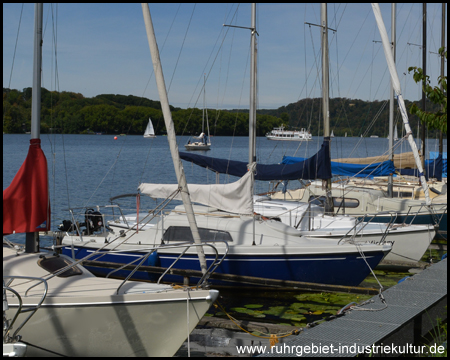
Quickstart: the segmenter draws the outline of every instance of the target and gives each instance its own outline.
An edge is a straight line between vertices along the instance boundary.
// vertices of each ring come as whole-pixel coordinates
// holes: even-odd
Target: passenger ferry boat
[[[303,128],[300,131],[296,130],[285,130],[284,125],[282,125],[279,127],[274,129],[270,132],[265,135],[267,139],[272,140],[298,141],[308,141],[312,139],[311,133]]]

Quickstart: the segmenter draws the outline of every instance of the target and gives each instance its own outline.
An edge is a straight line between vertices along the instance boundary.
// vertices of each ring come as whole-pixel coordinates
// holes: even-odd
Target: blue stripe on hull
[[[301,255],[289,256],[246,256],[228,255],[222,264],[216,269],[215,273],[222,273],[284,280],[352,286],[357,286],[369,275],[370,270],[359,254],[352,254],[324,255],[320,256],[316,255],[308,256]],[[199,262],[197,255],[184,255],[174,267],[178,269],[200,270]],[[153,263],[148,265],[167,267],[171,265],[178,254],[159,254],[159,259]],[[130,263],[130,253],[126,256],[119,253],[105,255],[101,260],[118,263]],[[372,268],[376,267],[385,254],[381,251],[366,254],[366,260]],[[132,279],[141,280],[153,280],[159,276],[142,272],[137,272]],[[183,276],[168,275],[162,281],[183,283]],[[79,259],[89,254],[85,248],[77,248],[75,257]],[[218,285],[232,285],[233,283],[211,279],[210,283]],[[96,268],[94,272],[106,275],[111,270]],[[65,255],[71,256],[71,248],[67,247],[62,250]],[[124,277],[130,272],[123,270],[115,274]],[[207,256],[208,267],[211,263],[213,258]],[[136,252],[134,256],[142,255]],[[195,283],[197,279],[190,279]]]

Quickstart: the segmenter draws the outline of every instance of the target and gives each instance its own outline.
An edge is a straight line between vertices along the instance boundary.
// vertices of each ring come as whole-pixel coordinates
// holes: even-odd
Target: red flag
[[[40,146],[42,140],[38,139],[31,139],[29,150],[27,157],[8,188],[3,191],[3,235],[50,230],[50,200],[48,190],[48,182],[47,163],[46,158]]]

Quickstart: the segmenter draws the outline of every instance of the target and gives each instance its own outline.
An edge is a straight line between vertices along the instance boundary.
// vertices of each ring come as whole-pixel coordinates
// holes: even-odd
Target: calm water
[[[140,182],[165,183],[177,183],[166,136],[159,136],[154,139],[145,139],[141,136],[120,136],[114,141],[114,135],[42,135],[42,146],[49,165],[49,177],[52,211],[52,226],[55,231],[62,219],[68,219],[66,208],[100,205],[106,204],[111,196],[129,193],[135,193]],[[271,141],[259,136],[257,140],[257,158],[260,163],[279,163],[284,155],[308,157],[316,153],[323,139],[315,137],[309,143]],[[380,138],[335,137],[332,141],[332,158],[359,157],[373,156],[385,153],[388,148],[388,139]],[[7,187],[25,159],[28,149],[30,135],[18,135],[4,134],[3,139],[3,190]],[[215,157],[244,161],[248,161],[248,137],[212,137],[212,150],[197,153]],[[195,183],[214,183],[216,179],[215,173],[183,161],[188,182]],[[269,183],[258,182],[255,187],[257,193],[269,190]],[[437,151],[437,140],[431,139],[426,143],[427,151]],[[177,137],[180,151],[184,151],[184,144],[188,142],[188,137]],[[236,177],[220,175],[220,183],[235,181]],[[154,201],[149,199],[141,199],[142,206],[155,206]],[[411,150],[405,141],[402,146],[396,149],[396,153]],[[445,139],[443,151],[447,151],[447,143]]]

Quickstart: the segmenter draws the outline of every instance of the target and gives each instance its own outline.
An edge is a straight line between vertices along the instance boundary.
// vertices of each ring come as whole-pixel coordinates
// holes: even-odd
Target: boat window
[[[163,236],[163,241],[178,241],[176,242],[184,241],[194,242],[190,227],[184,226],[170,226],[166,231]],[[198,228],[199,233],[201,240],[207,242],[222,241],[233,242],[231,235],[227,232],[218,230],[203,228]]]
[[[38,260],[38,265],[50,273],[54,273],[67,266],[73,263],[68,259],[57,256],[53,256],[48,258],[43,257]],[[68,277],[76,275],[81,275],[82,272],[76,265],[56,276],[60,277]]]
[[[333,198],[335,208],[336,207],[355,208],[357,208],[359,205],[359,200],[351,198]]]
[[[357,199],[351,198],[333,197],[333,199],[334,207],[357,208],[359,205],[359,200]],[[324,207],[326,197],[324,196],[310,196],[309,201],[312,204]]]

